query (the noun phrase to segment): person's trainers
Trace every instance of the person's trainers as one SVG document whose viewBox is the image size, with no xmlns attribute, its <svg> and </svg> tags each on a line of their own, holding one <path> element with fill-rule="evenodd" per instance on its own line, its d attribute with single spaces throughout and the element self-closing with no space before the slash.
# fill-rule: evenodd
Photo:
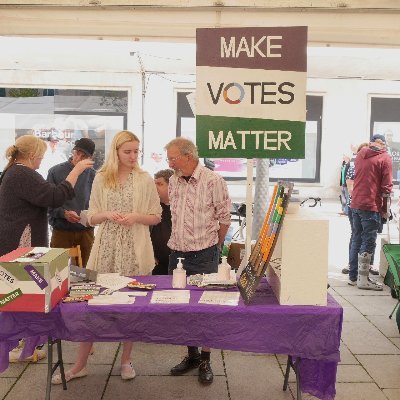
<svg viewBox="0 0 400 400">
<path fill-rule="evenodd" d="M 358 289 L 367 290 L 381 291 L 383 290 L 383 286 L 381 283 L 374 281 L 369 278 L 367 284 L 362 284 L 358 283 L 357 285 Z"/>
<path fill-rule="evenodd" d="M 200 367 L 199 366 L 201 362 L 200 355 L 197 357 L 192 357 L 186 356 L 182 361 L 182 362 L 173 367 L 170 371 L 171 376 L 172 375 L 181 375 L 189 371 L 198 367 Z"/>
<path fill-rule="evenodd" d="M 342 274 L 348 274 L 349 273 L 349 269 L 348 268 L 344 268 L 341 270 Z"/>
<path fill-rule="evenodd" d="M 348 283 L 349 285 L 353 286 L 357 286 L 357 280 L 354 280 L 354 281 L 350 279 L 349 278 Z"/>
<path fill-rule="evenodd" d="M 127 380 L 134 379 L 136 375 L 136 373 L 133 367 L 132 363 L 127 364 L 121 365 L 121 376 L 122 380 Z"/>
<path fill-rule="evenodd" d="M 211 362 L 207 360 L 203 360 L 199 366 L 199 372 L 198 379 L 200 383 L 205 384 L 211 384 L 213 381 L 213 372 L 210 363 Z"/>
</svg>

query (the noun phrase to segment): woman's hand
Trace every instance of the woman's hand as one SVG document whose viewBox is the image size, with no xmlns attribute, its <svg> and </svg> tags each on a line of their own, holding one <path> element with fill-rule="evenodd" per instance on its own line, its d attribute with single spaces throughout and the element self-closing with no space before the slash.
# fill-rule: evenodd
<svg viewBox="0 0 400 400">
<path fill-rule="evenodd" d="M 85 170 L 94 166 L 94 162 L 92 159 L 88 158 L 80 161 L 75 165 L 74 169 L 78 174 L 79 175 Z"/>
<path fill-rule="evenodd" d="M 80 174 L 87 169 L 93 167 L 94 163 L 95 162 L 91 159 L 85 159 L 78 162 L 71 171 L 66 178 L 66 181 L 70 183 L 72 187 L 74 187 Z"/>
<path fill-rule="evenodd" d="M 106 220 L 112 221 L 117 223 L 121 223 L 121 222 L 124 217 L 124 215 L 119 212 L 111 211 L 106 211 L 104 214 Z"/>
<path fill-rule="evenodd" d="M 121 225 L 131 226 L 138 222 L 139 218 L 139 214 L 137 213 L 128 213 L 127 215 L 126 213 L 118 223 L 123 224 Z"/>
</svg>

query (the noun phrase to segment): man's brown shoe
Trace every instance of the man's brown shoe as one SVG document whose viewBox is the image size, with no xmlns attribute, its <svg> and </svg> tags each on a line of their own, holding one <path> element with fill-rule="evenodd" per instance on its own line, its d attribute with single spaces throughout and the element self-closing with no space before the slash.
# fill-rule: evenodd
<svg viewBox="0 0 400 400">
<path fill-rule="evenodd" d="M 200 355 L 198 357 L 194 357 L 186 356 L 182 361 L 182 362 L 173 367 L 170 371 L 170 374 L 176 376 L 184 374 L 189 371 L 198 367 L 200 367 L 199 366 L 201 362 Z"/>
</svg>

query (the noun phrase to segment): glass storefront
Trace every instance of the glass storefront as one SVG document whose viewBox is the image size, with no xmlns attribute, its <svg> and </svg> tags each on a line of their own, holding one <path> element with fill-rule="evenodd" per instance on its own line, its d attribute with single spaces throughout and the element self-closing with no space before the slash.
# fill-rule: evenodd
<svg viewBox="0 0 400 400">
<path fill-rule="evenodd" d="M 22 88 L 0 88 L 0 154 L 4 155 L 6 148 L 13 144 L 16 138 L 22 135 L 31 134 L 41 137 L 46 141 L 48 148 L 39 171 L 46 179 L 48 168 L 68 159 L 71 153 L 75 141 L 83 137 L 91 138 L 96 144 L 95 161 L 95 169 L 99 168 L 104 161 L 106 151 L 114 135 L 119 131 L 127 128 L 128 91 L 74 90 Z M 0 171 L 4 168 L 6 161 L 3 155 L 0 162 Z"/>
</svg>

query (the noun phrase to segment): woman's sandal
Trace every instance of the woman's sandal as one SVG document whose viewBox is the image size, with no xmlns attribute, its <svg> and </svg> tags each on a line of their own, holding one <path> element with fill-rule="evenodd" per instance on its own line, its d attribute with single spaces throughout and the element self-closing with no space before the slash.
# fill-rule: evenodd
<svg viewBox="0 0 400 400">
<path fill-rule="evenodd" d="M 65 374 L 65 378 L 66 382 L 68 382 L 74 379 L 87 376 L 88 374 L 87 368 L 85 367 L 81 369 L 81 370 L 74 374 L 69 371 L 68 370 Z M 61 374 L 57 374 L 52 377 L 52 384 L 56 385 L 61 384 L 62 384 L 62 381 Z"/>
</svg>

